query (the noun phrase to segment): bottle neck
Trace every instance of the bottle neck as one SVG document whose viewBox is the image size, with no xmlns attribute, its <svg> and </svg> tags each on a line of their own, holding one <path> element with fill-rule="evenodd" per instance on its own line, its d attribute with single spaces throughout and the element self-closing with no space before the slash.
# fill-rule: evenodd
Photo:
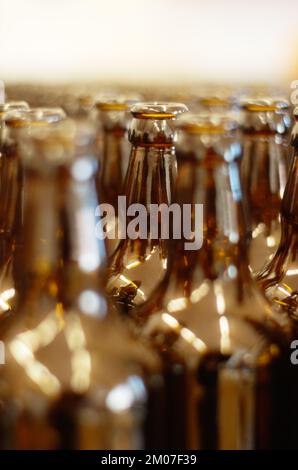
<svg viewBox="0 0 298 470">
<path fill-rule="evenodd" d="M 59 189 L 61 197 L 61 211 L 60 211 L 62 231 L 62 296 L 67 303 L 71 304 L 78 297 L 79 293 L 85 290 L 96 290 L 101 289 L 101 282 L 102 272 L 105 268 L 106 264 L 106 254 L 104 241 L 102 235 L 101 222 L 96 218 L 98 202 L 94 173 L 95 163 L 93 160 L 82 159 L 82 161 L 75 162 L 73 166 L 62 170 L 59 176 Z M 85 173 L 90 173 L 85 177 L 81 176 Z"/>
<path fill-rule="evenodd" d="M 163 234 L 162 230 L 165 228 L 165 224 L 161 217 L 158 216 L 159 212 L 158 207 L 162 204 L 168 206 L 172 203 L 174 186 L 177 167 L 175 150 L 173 146 L 163 147 L 149 147 L 133 146 L 131 151 L 130 160 L 125 182 L 124 207 L 123 202 L 119 211 L 120 217 L 119 219 L 122 236 L 126 235 L 120 242 L 118 253 L 121 259 L 126 251 L 128 251 L 142 258 L 146 257 L 154 250 L 158 250 L 162 258 L 167 259 L 168 240 Z M 165 223 L 167 227 L 171 224 L 171 219 Z M 169 234 L 172 232 L 169 226 Z"/>
<path fill-rule="evenodd" d="M 72 168 L 61 168 L 57 171 L 44 174 L 30 170 L 26 172 L 26 186 L 24 220 L 24 236 L 22 246 L 17 251 L 15 265 L 17 288 L 21 296 L 29 294 L 32 289 L 36 287 L 48 290 L 53 283 L 60 284 L 61 295 L 69 300 L 77 294 L 72 289 L 78 290 L 100 285 L 99 273 L 105 266 L 106 257 L 104 242 L 101 236 L 101 226 L 97 225 L 96 216 L 97 199 L 94 175 L 82 180 L 77 180 L 71 175 Z M 82 166 L 80 178 L 84 172 L 91 169 Z"/>
<path fill-rule="evenodd" d="M 281 206 L 281 239 L 276 253 L 268 268 L 265 268 L 265 272 L 272 270 L 274 271 L 283 265 L 290 254 L 293 258 L 293 259 L 297 257 L 298 242 L 297 236 L 298 216 L 298 151 L 295 151 L 293 157 L 285 190 Z"/>
<path fill-rule="evenodd" d="M 133 146 L 131 152 L 129 165 L 126 177 L 125 188 L 125 211 L 120 211 L 125 214 L 125 222 L 121 220 L 126 229 L 126 239 L 122 241 L 122 246 L 129 245 L 131 250 L 139 254 L 140 256 L 148 254 L 154 248 L 160 248 L 164 254 L 168 240 L 162 235 L 162 228 L 163 222 L 158 215 L 158 207 L 162 204 L 168 206 L 172 203 L 174 186 L 177 167 L 175 150 L 173 146 L 157 147 L 151 146 L 145 147 L 137 146 Z M 136 218 L 140 216 L 140 224 L 136 223 Z"/>
<path fill-rule="evenodd" d="M 267 135 L 251 134 L 244 135 L 244 153 L 241 165 L 241 175 L 244 193 L 247 197 L 251 216 L 252 228 L 255 228 L 258 224 L 262 223 L 269 227 L 271 223 L 279 219 L 281 200 L 284 193 L 288 175 L 288 169 L 289 163 L 287 153 L 287 137 L 273 133 Z"/>
<path fill-rule="evenodd" d="M 30 170 L 26 170 L 26 193 L 24 199 L 24 219 L 23 238 L 21 246 L 17 247 L 14 266 L 16 286 L 21 299 L 25 296 L 31 295 L 32 291 L 36 288 L 47 289 L 54 278 L 58 267 L 59 257 L 58 241 L 59 233 L 59 227 L 58 212 L 59 202 L 57 196 L 57 187 L 54 174 L 49 173 L 43 174 Z"/>
<path fill-rule="evenodd" d="M 196 151 L 185 151 L 182 146 L 177 152 L 178 165 L 177 200 L 179 204 L 191 204 L 192 218 L 192 229 L 195 235 L 195 240 L 202 238 L 202 245 L 193 243 L 193 249 L 185 250 L 185 239 L 173 244 L 172 264 L 182 267 L 184 265 L 193 267 L 185 270 L 192 276 L 198 265 L 203 277 L 213 280 L 225 276 L 230 279 L 240 279 L 246 282 L 251 280 L 248 265 L 248 256 L 247 251 L 248 235 L 246 227 L 246 220 L 242 200 L 242 193 L 239 174 L 239 158 L 224 159 L 233 153 L 241 152 L 241 148 L 232 141 L 220 142 L 216 140 L 207 146 L 197 137 L 197 141 L 190 146 Z M 202 205 L 203 213 L 203 221 L 201 225 L 196 210 L 196 205 Z M 180 263 L 183 258 L 185 263 Z"/>
<path fill-rule="evenodd" d="M 18 145 L 18 129 L 9 129 L 5 128 L 5 137 L 1 145 L 2 162 L 1 165 L 1 187 L 0 191 L 1 197 L 0 224 L 0 236 L 2 240 L 6 237 L 14 238 L 17 220 L 22 215 L 16 212 L 19 208 L 22 186 L 22 175 Z"/>
<path fill-rule="evenodd" d="M 293 157 L 289 174 L 286 186 L 282 203 L 281 211 L 281 215 L 283 220 L 283 225 L 288 224 L 298 224 L 298 150 L 296 150 Z"/>
<path fill-rule="evenodd" d="M 149 215 L 152 204 L 171 204 L 172 200 L 174 183 L 176 176 L 176 158 L 174 146 L 156 147 L 152 146 L 146 147 L 133 146 L 131 152 L 129 166 L 126 179 L 126 191 L 127 205 L 138 203 L 145 206 Z"/>
<path fill-rule="evenodd" d="M 258 273 L 257 278 L 258 282 L 265 290 L 279 283 L 285 278 L 285 283 L 280 292 L 287 292 L 284 288 L 288 289 L 295 282 L 297 271 L 296 267 L 298 256 L 298 233 L 297 229 L 298 225 L 298 151 L 295 146 L 294 154 L 292 158 L 290 170 L 281 206 L 281 236 L 279 244 L 273 257 L 263 270 Z M 295 136 L 295 144 L 298 143 Z M 296 299 L 294 303 L 296 306 Z"/>
<path fill-rule="evenodd" d="M 116 210 L 117 207 L 117 198 L 122 193 L 124 177 L 127 169 L 129 154 L 129 143 L 126 138 L 126 128 L 117 125 L 114 129 L 103 129 L 103 152 L 102 167 L 100 175 L 100 189 L 102 202 L 112 204 Z"/>
<path fill-rule="evenodd" d="M 280 281 L 285 274 L 285 270 L 288 262 L 295 263 L 298 256 L 298 231 L 297 233 L 298 222 L 298 152 L 295 152 L 293 157 L 281 207 L 281 238 L 276 253 L 272 259 L 258 275 L 258 279 L 260 283 L 265 289 L 272 284 Z"/>
</svg>

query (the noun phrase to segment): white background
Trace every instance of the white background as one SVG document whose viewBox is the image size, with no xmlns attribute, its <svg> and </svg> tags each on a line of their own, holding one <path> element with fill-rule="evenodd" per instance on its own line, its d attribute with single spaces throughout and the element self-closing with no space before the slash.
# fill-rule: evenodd
<svg viewBox="0 0 298 470">
<path fill-rule="evenodd" d="M 20 81 L 24 80 L 53 81 L 93 79 L 124 81 L 158 81 L 177 82 L 193 80 L 204 80 L 238 82 L 266 81 L 271 82 L 288 82 L 298 77 L 297 59 L 298 47 L 298 0 L 110 0 L 0 0 L 0 78 Z"/>
</svg>

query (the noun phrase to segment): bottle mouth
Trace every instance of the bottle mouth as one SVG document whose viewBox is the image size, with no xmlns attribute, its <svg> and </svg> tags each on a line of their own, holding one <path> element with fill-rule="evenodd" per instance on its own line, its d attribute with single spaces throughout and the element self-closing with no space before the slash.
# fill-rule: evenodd
<svg viewBox="0 0 298 470">
<path fill-rule="evenodd" d="M 212 112 L 200 112 L 193 114 L 187 114 L 180 119 L 177 124 L 177 128 L 189 134 L 225 134 L 239 129 L 240 125 L 239 117 L 235 113 L 221 112 L 214 113 Z"/>
<path fill-rule="evenodd" d="M 139 119 L 158 120 L 175 119 L 181 114 L 188 111 L 187 105 L 180 103 L 154 102 L 146 102 L 144 103 L 139 103 L 131 107 L 131 113 L 134 118 Z"/>
<path fill-rule="evenodd" d="M 4 120 L 7 127 L 17 128 L 31 126 L 44 126 L 52 123 L 56 123 L 66 118 L 66 115 L 62 108 L 53 108 L 37 107 L 39 108 L 23 109 L 15 109 L 9 110 L 4 113 Z"/>
<path fill-rule="evenodd" d="M 279 113 L 277 112 L 287 111 L 289 108 L 289 101 L 284 98 L 261 97 L 263 98 L 242 98 L 240 101 L 240 108 L 245 111 L 252 112 L 274 112 Z"/>
<path fill-rule="evenodd" d="M 95 159 L 94 145 L 96 132 L 95 127 L 88 120 L 75 120 L 67 118 L 55 123 L 47 123 L 43 126 L 34 126 L 30 129 L 30 133 L 26 132 L 20 142 L 21 148 L 21 157 L 24 163 L 28 166 L 45 170 L 48 168 L 71 164 L 76 159 L 80 157 L 85 157 L 91 160 Z"/>
<path fill-rule="evenodd" d="M 1 117 L 5 116 L 6 113 L 10 111 L 21 111 L 25 110 L 26 111 L 30 109 L 29 104 L 25 101 L 9 101 L 0 106 L 0 115 Z"/>
<path fill-rule="evenodd" d="M 249 136 L 262 136 L 265 138 L 271 135 L 285 135 L 289 130 L 291 126 L 290 108 L 289 101 L 283 97 L 269 97 L 262 95 L 262 96 L 243 98 L 240 102 L 240 108 L 243 112 L 243 120 L 242 129 L 244 133 Z"/>
<path fill-rule="evenodd" d="M 207 96 L 209 97 L 205 97 L 199 98 L 199 104 L 203 106 L 204 107 L 212 107 L 216 108 L 225 107 L 230 107 L 234 102 L 232 98 L 230 97 L 223 97 L 211 96 Z"/>
<path fill-rule="evenodd" d="M 125 103 L 109 102 L 97 102 L 96 104 L 96 108 L 102 111 L 125 111 L 129 109 L 129 105 Z"/>
<path fill-rule="evenodd" d="M 91 107 L 95 104 L 95 100 L 93 96 L 91 95 L 80 95 L 78 98 L 78 102 L 80 106 L 85 107 Z"/>
<path fill-rule="evenodd" d="M 125 111 L 130 109 L 132 105 L 133 105 L 140 101 L 140 96 L 136 95 L 128 95 L 120 95 L 112 96 L 114 95 L 109 96 L 109 95 L 100 97 L 95 99 L 95 106 L 98 110 L 103 111 Z"/>
</svg>

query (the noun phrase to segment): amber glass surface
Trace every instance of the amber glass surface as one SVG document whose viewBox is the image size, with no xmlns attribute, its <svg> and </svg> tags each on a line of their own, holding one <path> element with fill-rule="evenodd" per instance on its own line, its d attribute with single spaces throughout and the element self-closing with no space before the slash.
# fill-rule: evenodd
<svg viewBox="0 0 298 470">
<path fill-rule="evenodd" d="M 172 203 L 172 195 L 176 173 L 176 166 L 175 147 L 176 133 L 173 122 L 176 117 L 187 109 L 184 105 L 172 103 L 146 103 L 133 106 L 132 111 L 133 118 L 129 132 L 129 138 L 132 145 L 128 170 L 125 183 L 125 194 L 127 207 L 133 204 L 142 204 L 147 210 L 149 222 L 151 205 L 164 203 L 168 205 Z M 168 254 L 168 240 L 162 239 L 158 229 L 158 238 L 150 238 L 150 226 L 148 222 L 146 233 L 143 238 L 125 238 L 121 240 L 118 247 L 111 260 L 110 274 L 107 286 L 108 291 L 117 302 L 121 309 L 128 311 L 135 306 L 143 303 L 147 300 L 154 289 L 161 281 L 165 273 Z M 126 228 L 133 217 L 123 215 L 126 219 Z"/>
<path fill-rule="evenodd" d="M 51 127 L 35 129 L 22 140 L 21 155 L 27 174 L 28 196 L 25 201 L 24 249 L 19 253 L 17 262 L 18 304 L 14 318 L 7 322 L 2 330 L 2 337 L 6 346 L 6 364 L 0 375 L 1 410 L 0 417 L 0 440 L 2 448 L 45 449 L 131 449 L 162 446 L 162 400 L 157 357 L 131 337 L 124 325 L 113 312 L 102 287 L 102 275 L 105 263 L 105 248 L 102 240 L 95 237 L 99 227 L 94 213 L 97 202 L 95 186 L 95 161 L 93 155 L 95 132 L 87 123 L 66 120 Z"/>
<path fill-rule="evenodd" d="M 98 128 L 97 141 L 99 153 L 99 166 L 97 176 L 97 189 L 102 203 L 106 203 L 112 205 L 115 211 L 115 217 L 110 217 L 106 224 L 105 229 L 108 233 L 112 230 L 118 231 L 118 196 L 124 195 L 124 190 L 123 185 L 128 165 L 130 150 L 130 145 L 127 134 L 130 121 L 131 121 L 130 106 L 138 100 L 133 97 L 102 97 L 96 101 L 96 106 L 98 114 Z M 112 238 L 106 238 L 106 243 L 108 256 L 112 255 L 118 245 L 119 241 L 118 237 Z"/>
<path fill-rule="evenodd" d="M 180 405 L 170 399 L 168 404 L 175 413 L 183 412 L 186 447 L 201 449 L 239 449 L 291 447 L 294 441 L 293 422 L 290 417 L 293 411 L 294 395 L 291 390 L 294 385 L 294 375 L 288 357 L 288 331 L 290 327 L 284 316 L 276 316 L 250 274 L 248 267 L 247 248 L 248 239 L 243 208 L 239 169 L 242 152 L 242 140 L 237 130 L 238 123 L 225 114 L 205 114 L 187 116 L 178 123 L 181 133 L 177 149 L 178 173 L 176 200 L 180 205 L 191 203 L 194 212 L 194 204 L 203 204 L 203 246 L 197 250 L 186 250 L 184 243 L 189 240 L 183 239 L 172 242 L 167 275 L 160 287 L 153 294 L 150 300 L 134 312 L 140 334 L 146 337 L 160 353 L 168 376 L 168 396 L 173 397 L 178 386 L 180 393 Z"/>
<path fill-rule="evenodd" d="M 242 183 L 251 225 L 252 235 L 249 254 L 249 261 L 251 269 L 255 273 L 261 270 L 274 254 L 280 239 L 280 214 L 281 202 L 288 175 L 289 163 L 288 152 L 290 119 L 289 110 L 289 104 L 286 99 L 260 96 L 256 98 L 243 98 L 241 102 L 243 114 L 244 153 L 241 168 Z"/>
<path fill-rule="evenodd" d="M 7 146 L 9 138 L 7 135 L 7 128 L 5 124 L 8 115 L 12 116 L 23 111 L 28 111 L 29 107 L 27 103 L 22 101 L 12 101 L 6 103 L 1 107 L 0 114 L 0 118 L 2 123 L 1 130 L 1 149 L 0 172 L 0 195 L 1 199 L 0 222 L 0 230 L 1 236 L 9 237 L 11 235 L 14 216 L 13 210 L 9 208 L 14 206 L 17 192 L 16 188 L 17 180 L 17 169 L 13 158 L 9 158 L 7 150 Z"/>
<path fill-rule="evenodd" d="M 276 252 L 273 258 L 257 277 L 258 281 L 265 290 L 267 296 L 274 302 L 275 308 L 281 311 L 286 311 L 293 319 L 297 320 L 298 316 L 298 304 L 297 300 L 298 284 L 298 244 L 297 235 L 298 213 L 298 195 L 297 191 L 298 173 L 298 141 L 297 136 L 298 128 L 296 122 L 293 128 L 291 142 L 294 149 L 294 153 L 287 183 L 282 203 L 281 214 L 281 239 Z M 298 114 L 295 109 L 296 119 Z"/>
<path fill-rule="evenodd" d="M 20 160 L 19 149 L 20 136 L 29 133 L 32 128 L 50 123 L 57 122 L 65 117 L 64 112 L 58 108 L 34 108 L 30 110 L 28 106 L 25 102 L 9 102 L 4 106 L 5 110 L 2 118 L 4 125 L 2 135 L 1 147 L 0 190 L 1 203 L 0 214 L 0 245 L 1 249 L 0 256 L 0 286 L 2 301 L 0 308 L 3 314 L 10 311 L 14 304 L 15 290 L 13 268 L 13 261 L 15 251 L 21 243 L 23 219 L 24 201 L 24 196 L 26 189 L 24 179 L 24 171 Z"/>
<path fill-rule="evenodd" d="M 118 195 L 122 194 L 122 188 L 125 175 L 127 170 L 130 150 L 130 145 L 127 136 L 128 125 L 130 120 L 130 114 L 129 110 L 133 100 L 118 97 L 118 99 L 109 99 L 98 101 L 96 105 L 99 114 L 99 118 L 102 135 L 101 162 L 101 168 L 99 174 L 99 189 L 101 192 L 101 201 L 112 204 L 116 209 Z"/>
<path fill-rule="evenodd" d="M 218 86 L 206 86 L 204 87 L 199 87 L 194 90 L 196 97 L 194 105 L 194 110 L 200 112 L 212 112 L 216 113 L 221 112 L 227 112 L 238 107 L 238 101 L 239 95 L 241 91 L 230 87 Z"/>
</svg>

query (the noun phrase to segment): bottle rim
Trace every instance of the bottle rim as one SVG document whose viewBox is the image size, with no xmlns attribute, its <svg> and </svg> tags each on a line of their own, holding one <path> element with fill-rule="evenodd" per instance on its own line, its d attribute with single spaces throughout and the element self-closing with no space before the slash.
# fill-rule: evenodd
<svg viewBox="0 0 298 470">
<path fill-rule="evenodd" d="M 25 101 L 10 101 L 0 105 L 0 115 L 2 118 L 5 114 L 6 113 L 12 111 L 27 111 L 30 109 L 29 104 Z"/>
<path fill-rule="evenodd" d="M 96 127 L 87 119 L 82 120 L 67 118 L 58 122 L 52 123 L 46 123 L 42 126 L 34 126 L 30 129 L 30 133 L 26 132 L 21 140 L 20 138 L 21 158 L 26 165 L 44 170 L 62 165 L 64 166 L 70 164 L 79 158 L 96 161 L 96 153 L 94 145 L 96 136 Z"/>
<path fill-rule="evenodd" d="M 135 119 L 151 119 L 156 120 L 175 119 L 180 115 L 188 111 L 188 109 L 186 105 L 182 103 L 160 102 L 144 102 L 135 104 L 131 108 L 131 113 Z"/>
<path fill-rule="evenodd" d="M 104 95 L 100 96 L 95 99 L 95 106 L 98 110 L 103 111 L 125 111 L 130 109 L 130 107 L 141 101 L 141 97 L 135 94 L 122 94 L 124 95 L 118 94 L 120 95 Z"/>
<path fill-rule="evenodd" d="M 35 107 L 37 108 L 25 109 L 16 109 L 7 111 L 4 115 L 4 119 L 5 123 L 8 127 L 17 128 L 31 126 L 42 126 L 47 125 L 52 123 L 56 123 L 66 118 L 66 114 L 62 108 L 54 107 Z"/>
<path fill-rule="evenodd" d="M 239 105 L 242 110 L 249 112 L 279 112 L 286 111 L 290 108 L 289 102 L 286 98 L 282 97 L 273 97 L 275 98 L 269 97 L 264 96 L 262 97 L 258 97 L 254 98 L 248 97 L 244 97 L 240 100 Z"/>
<path fill-rule="evenodd" d="M 230 112 L 209 112 L 203 111 L 199 112 L 190 114 L 189 113 L 181 117 L 181 118 L 177 123 L 177 128 L 180 130 L 189 134 L 225 134 L 230 132 L 235 131 L 240 128 L 240 117 L 238 114 Z"/>
</svg>

